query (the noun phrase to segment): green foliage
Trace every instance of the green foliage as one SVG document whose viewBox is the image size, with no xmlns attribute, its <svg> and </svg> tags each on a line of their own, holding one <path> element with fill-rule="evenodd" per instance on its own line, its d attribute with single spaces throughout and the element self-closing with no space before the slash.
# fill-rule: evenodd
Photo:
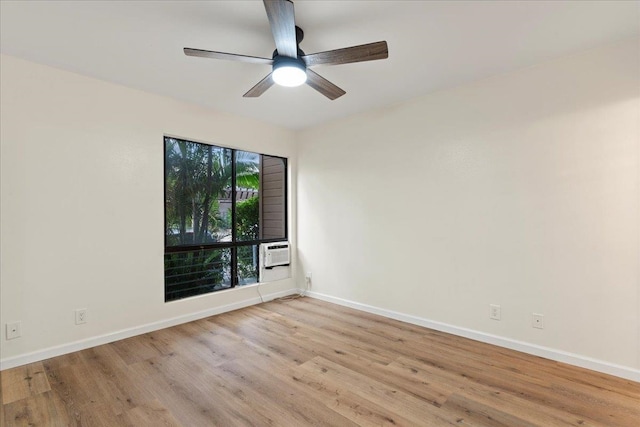
<svg viewBox="0 0 640 427">
<path fill-rule="evenodd" d="M 258 190 L 260 185 L 259 172 L 259 154 L 241 151 L 236 151 L 236 186 L 239 188 L 251 189 Z"/>
<path fill-rule="evenodd" d="M 238 240 L 246 241 L 249 240 L 257 240 L 259 236 L 259 197 L 252 197 L 252 198 L 236 203 L 236 218 L 237 228 L 236 228 Z"/>
<path fill-rule="evenodd" d="M 236 223 L 237 239 L 240 241 L 257 240 L 259 237 L 259 197 L 252 197 L 252 198 L 236 203 Z M 238 264 L 238 276 L 244 280 L 254 278 L 257 282 L 257 246 L 241 246 L 237 248 Z"/>
<path fill-rule="evenodd" d="M 259 175 L 258 171 L 247 171 L 237 172 L 236 185 L 241 188 L 253 189 L 258 190 L 259 188 Z"/>
</svg>

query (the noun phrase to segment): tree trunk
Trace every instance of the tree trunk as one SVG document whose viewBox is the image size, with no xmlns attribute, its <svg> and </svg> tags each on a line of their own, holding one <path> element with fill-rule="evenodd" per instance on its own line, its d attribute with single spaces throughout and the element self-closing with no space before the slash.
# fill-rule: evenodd
<svg viewBox="0 0 640 427">
<path fill-rule="evenodd" d="M 185 244 L 184 240 L 186 233 L 186 201 L 184 197 L 186 193 L 187 187 L 187 169 L 186 165 L 188 160 L 187 159 L 186 144 L 183 142 L 179 143 L 181 156 L 180 175 L 180 184 L 182 188 L 178 200 L 178 205 L 180 220 L 180 243 Z"/>
<path fill-rule="evenodd" d="M 198 233 L 200 242 L 204 241 L 208 230 L 211 200 L 211 196 L 213 184 L 213 155 L 212 148 L 210 145 L 208 149 L 207 178 L 205 187 L 206 187 L 203 210 L 202 220 L 202 224 Z"/>
</svg>

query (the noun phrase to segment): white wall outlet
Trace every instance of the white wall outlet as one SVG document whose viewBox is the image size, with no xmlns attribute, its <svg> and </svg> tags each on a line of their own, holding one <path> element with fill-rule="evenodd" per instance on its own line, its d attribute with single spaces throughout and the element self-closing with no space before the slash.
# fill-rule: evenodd
<svg viewBox="0 0 640 427">
<path fill-rule="evenodd" d="M 77 325 L 87 323 L 87 309 L 79 309 L 75 310 L 75 324 Z"/>
<path fill-rule="evenodd" d="M 490 304 L 490 319 L 497 320 L 501 320 L 501 307 L 500 305 Z"/>
<path fill-rule="evenodd" d="M 6 339 L 9 340 L 17 338 L 21 336 L 21 323 L 22 322 L 18 321 L 17 322 L 13 322 L 9 323 L 6 324 Z"/>
<path fill-rule="evenodd" d="M 310 286 L 312 277 L 312 274 L 309 270 L 305 275 L 305 282 L 307 286 Z"/>
<path fill-rule="evenodd" d="M 532 327 L 534 328 L 543 329 L 544 327 L 544 318 L 543 314 L 533 313 L 532 316 Z"/>
</svg>

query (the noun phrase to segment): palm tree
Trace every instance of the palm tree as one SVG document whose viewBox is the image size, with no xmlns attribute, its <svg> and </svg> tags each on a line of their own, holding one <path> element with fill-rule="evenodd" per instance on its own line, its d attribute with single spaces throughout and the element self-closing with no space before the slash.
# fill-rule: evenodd
<svg viewBox="0 0 640 427">
<path fill-rule="evenodd" d="M 179 237 L 178 244 L 201 243 L 207 241 L 217 227 L 217 199 L 231 183 L 231 150 L 169 138 L 166 138 L 166 233 L 169 237 L 174 234 L 177 225 Z M 191 233 L 187 232 L 189 228 L 193 229 Z"/>
</svg>

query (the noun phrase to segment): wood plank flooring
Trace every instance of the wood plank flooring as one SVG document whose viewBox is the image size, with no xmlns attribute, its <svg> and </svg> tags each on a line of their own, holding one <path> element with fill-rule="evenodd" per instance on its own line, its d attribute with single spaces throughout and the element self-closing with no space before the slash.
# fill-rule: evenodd
<svg viewBox="0 0 640 427">
<path fill-rule="evenodd" d="M 427 329 L 308 298 L 270 302 L 1 372 L 0 423 L 4 426 L 222 426 L 380 426 L 640 426 L 640 383 L 637 383 Z"/>
</svg>

